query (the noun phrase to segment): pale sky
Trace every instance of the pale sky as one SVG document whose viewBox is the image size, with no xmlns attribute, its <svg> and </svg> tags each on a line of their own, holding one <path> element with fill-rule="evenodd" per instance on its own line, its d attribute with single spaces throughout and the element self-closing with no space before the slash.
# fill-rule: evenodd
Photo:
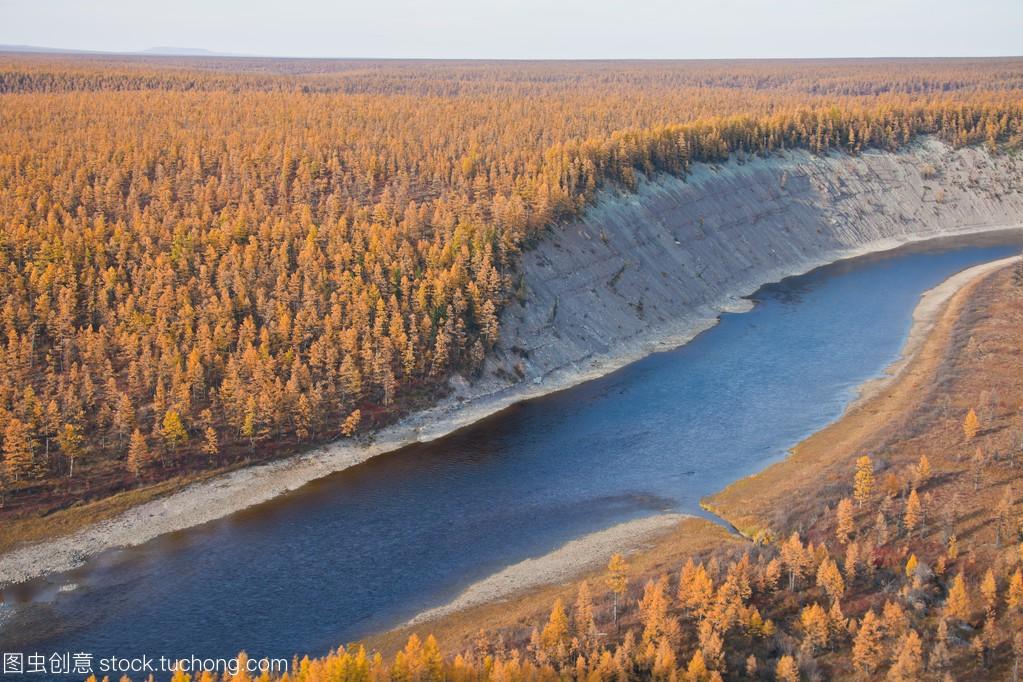
<svg viewBox="0 0 1023 682">
<path fill-rule="evenodd" d="M 727 58 L 921 56 L 998 56 L 1023 54 L 1023 0 L 560 0 L 215 0 L 0 0 L 0 43 L 108 51 L 135 51 L 157 46 L 200 48 L 236 54 L 308 57 L 534 58 Z"/>
</svg>

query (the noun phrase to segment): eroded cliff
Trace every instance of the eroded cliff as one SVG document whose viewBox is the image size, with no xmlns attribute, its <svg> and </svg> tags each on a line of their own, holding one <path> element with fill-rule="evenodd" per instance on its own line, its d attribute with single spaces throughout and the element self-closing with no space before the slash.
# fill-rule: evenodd
<svg viewBox="0 0 1023 682">
<path fill-rule="evenodd" d="M 956 150 L 929 139 L 899 153 L 871 151 L 855 156 L 818 157 L 799 151 L 722 166 L 700 166 L 685 180 L 665 176 L 643 181 L 636 193 L 606 192 L 581 221 L 556 227 L 533 249 L 523 254 L 523 298 L 509 305 L 502 319 L 502 340 L 489 365 L 486 376 L 474 386 L 460 389 L 464 397 L 489 393 L 511 383 L 529 384 L 574 383 L 573 378 L 606 370 L 655 349 L 681 343 L 711 322 L 721 311 L 745 305 L 741 298 L 763 285 L 828 262 L 913 241 L 1021 225 L 1023 220 L 1023 160 L 1010 154 L 991 155 L 980 147 Z"/>
</svg>

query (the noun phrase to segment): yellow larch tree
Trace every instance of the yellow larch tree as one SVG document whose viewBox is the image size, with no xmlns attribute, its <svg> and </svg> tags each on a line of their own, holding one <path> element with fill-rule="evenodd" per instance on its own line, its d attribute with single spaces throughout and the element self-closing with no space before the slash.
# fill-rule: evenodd
<svg viewBox="0 0 1023 682">
<path fill-rule="evenodd" d="M 558 598 L 554 603 L 548 620 L 541 633 L 541 642 L 549 656 L 567 644 L 569 633 L 569 622 L 562 601 Z"/>
<path fill-rule="evenodd" d="M 850 540 L 855 531 L 853 500 L 844 497 L 838 504 L 836 508 L 836 535 L 840 543 L 845 544 Z"/>
<path fill-rule="evenodd" d="M 919 635 L 912 629 L 903 635 L 898 645 L 895 660 L 886 678 L 895 682 L 916 682 L 920 679 L 923 672 L 922 645 Z"/>
<path fill-rule="evenodd" d="M 970 408 L 963 421 L 962 427 L 965 438 L 968 442 L 973 440 L 977 435 L 980 429 L 980 424 L 979 419 L 974 409 Z"/>
<path fill-rule="evenodd" d="M 133 432 L 130 438 L 128 451 L 126 461 L 126 465 L 129 472 L 136 478 L 141 474 L 151 461 L 151 456 L 146 439 L 140 430 L 136 428 Z"/>
<path fill-rule="evenodd" d="M 798 533 L 793 533 L 787 541 L 782 544 L 780 553 L 781 559 L 784 564 L 789 575 L 789 590 L 794 591 L 797 579 L 801 578 L 810 562 L 806 549 L 801 541 Z"/>
<path fill-rule="evenodd" d="M 827 557 L 820 565 L 817 574 L 817 585 L 825 590 L 833 604 L 840 600 L 845 590 L 845 585 L 840 571 L 835 561 Z"/>
<path fill-rule="evenodd" d="M 1006 605 L 1009 611 L 1017 614 L 1023 611 L 1023 571 L 1017 569 L 1010 579 L 1006 594 Z"/>
<path fill-rule="evenodd" d="M 873 465 L 869 456 L 862 456 L 857 459 L 855 469 L 853 494 L 857 504 L 861 506 L 868 501 L 873 493 L 875 483 L 874 478 Z"/>
<path fill-rule="evenodd" d="M 915 483 L 916 487 L 923 487 L 929 481 L 932 471 L 929 460 L 925 454 L 922 454 L 914 470 Z"/>
<path fill-rule="evenodd" d="M 804 635 L 803 643 L 809 647 L 813 654 L 827 648 L 831 626 L 829 616 L 822 607 L 815 602 L 809 606 L 803 608 L 800 614 L 800 622 Z"/>
<path fill-rule="evenodd" d="M 776 679 L 780 682 L 799 682 L 800 678 L 799 671 L 794 658 L 790 655 L 785 654 L 779 659 L 775 671 Z"/>
<path fill-rule="evenodd" d="M 915 573 L 918 566 L 918 560 L 915 554 L 911 554 L 905 565 L 904 573 L 907 577 L 912 578 Z"/>
<path fill-rule="evenodd" d="M 981 582 L 980 589 L 984 607 L 987 618 L 993 618 L 997 607 L 998 599 L 998 589 L 996 577 L 992 568 L 988 568 L 983 577 Z"/>
<path fill-rule="evenodd" d="M 662 576 L 658 581 L 649 580 L 644 588 L 644 593 L 639 605 L 640 616 L 643 624 L 642 641 L 645 645 L 652 645 L 655 649 L 665 638 L 674 646 L 679 635 L 679 628 L 677 620 L 669 614 L 669 603 L 667 593 L 667 576 Z"/>
<path fill-rule="evenodd" d="M 945 612 L 948 617 L 955 618 L 961 620 L 968 620 L 972 612 L 972 606 L 965 580 L 961 573 L 954 578 L 946 601 Z"/>
<path fill-rule="evenodd" d="M 921 522 L 922 514 L 922 509 L 920 499 L 915 489 L 912 489 L 907 499 L 903 521 L 908 533 L 911 535 Z"/>
<path fill-rule="evenodd" d="M 867 611 L 860 624 L 855 637 L 852 652 L 852 660 L 855 667 L 869 677 L 882 663 L 884 659 L 884 653 L 883 634 L 881 628 L 881 623 L 872 609 Z"/>
<path fill-rule="evenodd" d="M 628 584 L 627 572 L 628 568 L 624 558 L 620 553 L 615 553 L 611 557 L 607 566 L 607 573 L 605 579 L 605 583 L 611 591 L 613 595 L 613 621 L 617 632 L 618 624 L 618 615 L 619 603 L 627 588 Z"/>
<path fill-rule="evenodd" d="M 596 623 L 593 604 L 588 581 L 583 579 L 580 583 L 573 614 L 574 635 L 584 642 L 596 633 Z"/>
</svg>

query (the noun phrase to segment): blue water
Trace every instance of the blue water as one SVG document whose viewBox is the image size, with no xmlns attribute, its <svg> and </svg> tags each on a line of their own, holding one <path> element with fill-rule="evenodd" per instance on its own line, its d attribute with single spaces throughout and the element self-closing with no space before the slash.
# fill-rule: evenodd
<svg viewBox="0 0 1023 682">
<path fill-rule="evenodd" d="M 898 356 L 920 294 L 965 267 L 1019 252 L 1020 238 L 988 237 L 962 242 L 937 242 L 828 266 L 759 290 L 752 312 L 723 315 L 719 324 L 682 348 L 649 357 L 604 378 L 512 408 L 447 438 L 383 456 L 245 512 L 129 550 L 109 553 L 75 572 L 6 591 L 0 650 L 85 651 L 100 655 L 231 656 L 243 648 L 255 657 L 318 653 L 447 601 L 467 585 L 508 564 L 548 552 L 573 537 L 666 509 L 700 514 L 699 499 L 781 457 L 792 444 L 838 417 L 862 381 L 875 376 Z M 65 582 L 79 585 L 74 591 L 57 592 Z"/>
</svg>

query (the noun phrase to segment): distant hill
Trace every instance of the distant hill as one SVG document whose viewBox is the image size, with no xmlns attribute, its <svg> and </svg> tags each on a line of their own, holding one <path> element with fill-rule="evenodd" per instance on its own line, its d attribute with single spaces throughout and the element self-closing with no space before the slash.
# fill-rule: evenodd
<svg viewBox="0 0 1023 682">
<path fill-rule="evenodd" d="M 91 51 L 59 48 L 55 48 L 27 45 L 6 45 L 0 44 L 0 52 L 40 53 L 69 54 L 73 54 L 86 53 Z"/>
<path fill-rule="evenodd" d="M 167 46 L 150 47 L 140 52 L 143 54 L 169 56 L 226 56 L 225 53 L 218 53 L 202 48 L 179 47 Z"/>
<path fill-rule="evenodd" d="M 209 57 L 240 56 L 227 53 L 217 52 L 201 48 L 166 46 L 158 46 L 136 51 L 112 51 L 57 48 L 29 45 L 6 45 L 0 44 L 0 52 L 5 52 L 47 54 L 108 54 L 131 55 L 166 56 L 194 56 L 198 57 L 205 56 Z"/>
</svg>

